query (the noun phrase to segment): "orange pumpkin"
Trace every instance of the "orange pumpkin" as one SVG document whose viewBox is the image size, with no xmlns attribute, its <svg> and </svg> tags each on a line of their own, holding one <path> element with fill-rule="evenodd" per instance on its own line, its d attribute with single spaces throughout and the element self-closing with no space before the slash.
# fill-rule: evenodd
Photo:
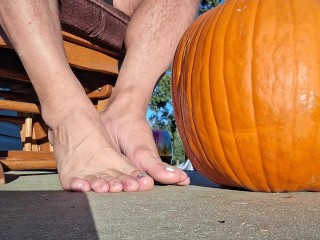
<svg viewBox="0 0 320 240">
<path fill-rule="evenodd" d="M 227 0 L 225 3 L 199 17 L 183 36 L 176 53 L 173 68 L 172 94 L 178 128 L 188 156 L 197 170 L 210 179 L 222 185 L 244 188 L 255 191 L 275 192 L 307 190 L 312 191 L 320 191 L 320 24 L 320 0 Z"/>
</svg>

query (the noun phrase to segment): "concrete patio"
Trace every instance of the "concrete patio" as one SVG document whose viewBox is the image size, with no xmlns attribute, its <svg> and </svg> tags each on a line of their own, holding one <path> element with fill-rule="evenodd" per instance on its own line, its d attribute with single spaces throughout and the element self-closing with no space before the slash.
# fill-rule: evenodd
<svg viewBox="0 0 320 240">
<path fill-rule="evenodd" d="M 59 185 L 56 172 L 7 172 L 7 178 L 8 184 L 0 186 L 0 211 L 1 227 L 0 240 L 13 239 L 115 239 L 320 239 L 320 193 L 305 192 L 276 194 L 257 193 L 238 190 L 224 189 L 208 181 L 196 172 L 189 172 L 193 184 L 188 187 L 166 186 L 156 186 L 153 191 L 137 193 L 104 194 L 86 193 L 73 193 L 62 191 Z"/>
</svg>

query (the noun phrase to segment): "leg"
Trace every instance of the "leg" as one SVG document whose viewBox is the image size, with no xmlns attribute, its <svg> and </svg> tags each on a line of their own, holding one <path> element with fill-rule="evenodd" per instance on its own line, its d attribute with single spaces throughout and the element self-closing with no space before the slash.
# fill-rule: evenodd
<svg viewBox="0 0 320 240">
<path fill-rule="evenodd" d="M 1 0 L 0 5 L 0 23 L 6 32 L 22 61 L 40 100 L 42 115 L 46 123 L 50 127 L 49 138 L 54 147 L 61 185 L 65 190 L 80 191 L 112 192 L 146 190 L 152 188 L 154 182 L 149 176 L 141 177 L 142 171 L 133 166 L 115 147 L 106 132 L 99 115 L 85 94 L 83 89 L 72 72 L 65 57 L 57 8 L 57 2 L 52 0 L 43 0 L 39 1 L 29 0 Z"/>
<path fill-rule="evenodd" d="M 155 180 L 163 183 L 185 185 L 189 184 L 189 179 L 185 173 L 175 168 L 170 167 L 166 164 L 161 162 L 154 143 L 151 130 L 145 118 L 148 105 L 155 85 L 162 73 L 166 71 L 172 61 L 178 42 L 186 28 L 194 20 L 199 4 L 199 0 L 171 0 L 167 1 L 151 0 L 114 0 L 114 6 L 129 14 L 133 13 L 126 35 L 125 42 L 127 53 L 108 107 L 101 115 L 102 119 L 109 134 L 113 141 L 130 160 L 135 166 L 145 171 Z"/>
</svg>

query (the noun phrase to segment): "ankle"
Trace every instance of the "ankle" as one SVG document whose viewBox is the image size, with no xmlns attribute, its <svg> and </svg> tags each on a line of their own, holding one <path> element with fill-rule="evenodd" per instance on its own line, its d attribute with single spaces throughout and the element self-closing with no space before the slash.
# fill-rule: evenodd
<svg viewBox="0 0 320 240">
<path fill-rule="evenodd" d="M 118 92 L 116 88 L 115 90 L 110 98 L 108 106 L 106 110 L 109 111 L 109 110 L 113 110 L 117 112 L 124 111 L 129 112 L 133 111 L 134 113 L 139 114 L 145 115 L 150 101 L 151 95 L 146 92 L 139 90 L 129 88 L 127 89 L 120 89 L 122 90 Z"/>
<path fill-rule="evenodd" d="M 76 112 L 85 112 L 90 111 L 90 108 L 93 108 L 95 110 L 93 106 L 87 98 L 87 102 L 86 99 L 82 100 L 78 98 L 68 98 L 63 100 L 59 99 L 53 99 L 41 102 L 41 114 L 45 122 L 50 128 L 54 130 L 58 128 L 58 127 L 64 119 L 73 114 Z"/>
</svg>

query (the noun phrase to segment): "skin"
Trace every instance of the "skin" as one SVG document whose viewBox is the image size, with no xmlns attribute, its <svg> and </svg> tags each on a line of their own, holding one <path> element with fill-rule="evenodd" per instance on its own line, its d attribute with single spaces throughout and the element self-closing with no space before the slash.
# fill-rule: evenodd
<svg viewBox="0 0 320 240">
<path fill-rule="evenodd" d="M 199 0 L 173 0 L 169 1 L 147 0 L 115 0 L 113 6 L 132 16 L 125 37 L 126 55 L 113 92 L 107 108 L 99 114 L 87 97 L 81 85 L 72 72 L 67 61 L 63 46 L 57 8 L 57 2 L 52 0 L 1 0 L 0 5 L 0 23 L 18 54 L 29 76 L 39 98 L 41 106 L 42 116 L 49 128 L 49 140 L 54 147 L 54 152 L 57 163 L 60 182 L 63 189 L 71 191 L 118 192 L 144 191 L 152 189 L 154 185 L 154 180 L 164 184 L 188 185 L 190 181 L 188 177 L 184 172 L 161 161 L 154 143 L 151 130 L 145 118 L 147 107 L 156 83 L 161 75 L 169 66 L 173 58 L 178 42 L 186 28 L 191 24 L 196 14 Z"/>
</svg>

